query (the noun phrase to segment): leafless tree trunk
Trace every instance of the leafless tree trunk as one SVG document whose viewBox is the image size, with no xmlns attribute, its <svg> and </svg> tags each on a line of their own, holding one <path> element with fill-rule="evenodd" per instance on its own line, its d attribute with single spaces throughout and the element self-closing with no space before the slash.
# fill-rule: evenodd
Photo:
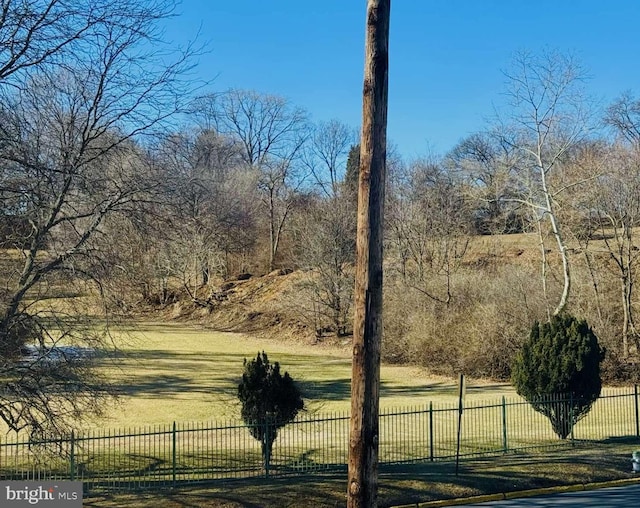
<svg viewBox="0 0 640 508">
<path fill-rule="evenodd" d="M 640 252 L 635 243 L 634 230 L 640 220 L 640 157 L 636 147 L 614 146 L 608 158 L 609 168 L 606 175 L 593 190 L 595 194 L 593 204 L 597 209 L 600 228 L 607 252 L 614 267 L 613 272 L 619 279 L 620 297 L 623 313 L 622 334 L 622 353 L 625 358 L 630 355 L 632 342 L 637 355 L 640 351 L 640 335 L 636 329 L 634 308 L 633 304 L 637 264 L 640 259 Z"/>
<path fill-rule="evenodd" d="M 388 40 L 389 34 L 390 0 L 368 0 L 367 11 L 364 83 L 363 98 L 363 119 L 360 162 L 356 257 L 355 303 L 351 398 L 351 416 L 349 450 L 347 506 L 351 508 L 373 508 L 377 507 L 378 469 L 380 357 L 382 327 L 383 231 L 383 211 L 385 188 L 386 138 L 388 83 Z"/>
<path fill-rule="evenodd" d="M 549 304 L 549 300 L 547 280 L 548 265 L 546 244 L 545 243 L 545 237 L 540 218 L 537 217 L 538 211 L 534 209 L 532 212 L 536 225 L 536 229 L 538 237 L 538 242 L 540 250 L 541 258 L 540 257 L 541 265 L 540 270 L 543 295 L 547 317 L 550 321 L 551 315 Z"/>
<path fill-rule="evenodd" d="M 339 337 L 351 332 L 354 281 L 353 264 L 355 257 L 355 227 L 351 202 L 342 195 L 333 197 L 325 199 L 319 198 L 310 202 L 302 217 L 298 218 L 300 241 L 301 246 L 299 255 L 303 265 L 313 268 L 307 274 L 306 280 L 299 286 L 308 292 L 309 296 L 302 299 L 298 298 L 295 305 L 302 308 L 306 307 L 306 313 L 314 318 L 306 320 L 314 324 L 317 337 L 321 337 L 327 331 L 333 332 Z"/>
<path fill-rule="evenodd" d="M 262 193 L 262 199 L 268 211 L 269 237 L 269 246 L 268 269 L 273 271 L 283 231 L 290 215 L 296 204 L 298 188 L 301 182 L 297 182 L 294 188 L 288 180 L 292 173 L 289 161 L 276 162 L 274 166 L 269 163 L 269 167 L 264 166 L 260 171 L 258 188 Z"/>
<path fill-rule="evenodd" d="M 419 161 L 410 163 L 402 178 L 398 178 L 390 188 L 393 196 L 388 200 L 388 212 L 387 224 L 390 230 L 390 235 L 398 249 L 400 258 L 405 259 L 400 268 L 407 285 L 434 301 L 449 306 L 453 298 L 452 280 L 456 271 L 460 268 L 463 257 L 468 247 L 471 216 L 467 213 L 462 188 L 441 165 L 438 161 Z"/>
<path fill-rule="evenodd" d="M 529 185 L 529 199 L 522 201 L 537 212 L 541 219 L 548 219 L 562 263 L 563 287 L 559 301 L 552 314 L 560 314 L 567 305 L 571 287 L 571 276 L 569 254 L 558 216 L 558 196 L 572 185 L 551 188 L 550 178 L 555 168 L 560 167 L 571 148 L 584 138 L 588 130 L 588 113 L 580 85 L 583 75 L 580 67 L 572 58 L 555 53 L 548 53 L 539 58 L 522 52 L 515 58 L 513 72 L 506 74 L 509 81 L 508 95 L 511 99 L 513 130 L 516 134 L 513 144 L 523 154 L 525 166 L 522 168 L 524 179 Z"/>
<path fill-rule="evenodd" d="M 184 289 L 194 296 L 194 302 L 199 305 L 204 301 L 197 296 L 198 290 L 209 283 L 211 277 L 228 275 L 229 269 L 229 256 L 243 253 L 252 247 L 255 230 L 255 206 L 251 203 L 257 201 L 256 182 L 256 171 L 247 170 L 242 161 L 239 145 L 231 139 L 211 131 L 197 129 L 172 134 L 159 145 L 159 159 L 164 175 L 161 196 L 166 208 L 166 250 L 171 253 L 173 274 L 184 281 Z"/>
<path fill-rule="evenodd" d="M 524 216 L 528 210 L 520 204 L 515 202 L 513 198 L 520 198 L 523 191 L 516 177 L 521 155 L 509 138 L 502 133 L 489 130 L 474 134 L 460 141 L 443 161 L 446 168 L 458 178 L 465 185 L 465 195 L 474 209 L 473 225 L 476 233 L 483 234 L 500 234 L 522 232 L 526 221 Z"/>
</svg>

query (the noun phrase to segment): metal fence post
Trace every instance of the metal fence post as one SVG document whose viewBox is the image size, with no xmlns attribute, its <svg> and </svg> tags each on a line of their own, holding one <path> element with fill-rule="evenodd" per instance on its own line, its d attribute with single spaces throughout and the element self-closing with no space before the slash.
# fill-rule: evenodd
<svg viewBox="0 0 640 508">
<path fill-rule="evenodd" d="M 70 480 L 73 481 L 75 480 L 75 435 L 73 430 L 71 431 L 70 444 Z"/>
<path fill-rule="evenodd" d="M 433 462 L 434 460 L 434 443 L 433 420 L 433 404 L 431 401 L 429 404 L 429 441 L 430 457 L 430 461 Z"/>
<path fill-rule="evenodd" d="M 639 416 L 638 397 L 638 386 L 636 383 L 634 386 L 634 401 L 635 415 L 636 433 L 636 437 L 640 437 L 640 420 Z"/>
<path fill-rule="evenodd" d="M 570 418 L 569 422 L 571 426 L 570 429 L 571 442 L 572 446 L 575 446 L 574 439 L 574 408 L 573 393 L 571 393 L 570 396 L 570 407 L 569 418 Z"/>
<path fill-rule="evenodd" d="M 270 467 L 270 419 L 268 414 L 264 421 L 265 426 L 264 437 L 264 445 L 266 445 L 263 451 L 264 455 L 265 477 L 269 479 Z"/>
<path fill-rule="evenodd" d="M 506 405 L 506 401 L 505 396 L 502 396 L 502 419 L 503 441 L 503 452 L 505 455 L 508 451 L 507 430 Z"/>
<path fill-rule="evenodd" d="M 172 431 L 172 485 L 175 489 L 176 483 L 176 473 L 177 459 L 176 448 L 177 444 L 176 427 L 176 423 L 174 420 Z"/>
</svg>

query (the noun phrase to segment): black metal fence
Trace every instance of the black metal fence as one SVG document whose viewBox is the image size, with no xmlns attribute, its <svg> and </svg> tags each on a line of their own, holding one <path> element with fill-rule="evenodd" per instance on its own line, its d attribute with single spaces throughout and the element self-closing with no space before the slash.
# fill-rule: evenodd
<svg viewBox="0 0 640 508">
<path fill-rule="evenodd" d="M 252 438 L 245 424 L 233 421 L 195 424 L 179 424 L 115 431 L 91 431 L 35 441 L 23 439 L 19 435 L 0 442 L 0 480 L 50 479 L 83 481 L 87 490 L 106 489 L 132 490 L 148 487 L 165 486 L 214 480 L 275 475 L 300 474 L 345 469 L 348 457 L 349 415 L 336 413 L 328 415 L 306 415 L 279 429 L 269 461 L 263 459 L 259 442 Z M 458 404 L 430 404 L 426 406 L 387 411 L 380 413 L 379 460 L 381 465 L 424 462 L 454 459 L 459 450 L 460 457 L 501 454 L 519 450 L 571 445 L 577 442 L 594 442 L 616 437 L 640 436 L 638 388 L 605 391 L 594 404 L 588 415 L 574 425 L 568 439 L 560 439 L 553 431 L 548 418 L 533 410 L 530 404 L 519 398 L 466 403 L 461 415 Z M 574 402 L 565 397 L 546 398 L 545 403 L 570 405 Z M 458 443 L 458 421 L 461 425 Z M 275 425 L 267 431 L 276 432 Z"/>
</svg>

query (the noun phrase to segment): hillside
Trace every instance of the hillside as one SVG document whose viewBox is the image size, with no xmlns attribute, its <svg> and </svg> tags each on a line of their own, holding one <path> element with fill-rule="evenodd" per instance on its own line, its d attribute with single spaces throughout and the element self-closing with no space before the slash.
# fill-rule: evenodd
<svg viewBox="0 0 640 508">
<path fill-rule="evenodd" d="M 461 372 L 479 378 L 509 380 L 514 356 L 527 336 L 534 321 L 546 319 L 558 300 L 562 287 L 561 263 L 552 238 L 546 238 L 545 251 L 547 259 L 546 289 L 542 283 L 540 245 L 536 234 L 471 237 L 463 255 L 445 265 L 438 245 L 431 246 L 440 258 L 429 260 L 420 280 L 414 267 L 410 263 L 404 273 L 394 252 L 386 252 L 383 359 L 388 362 L 419 365 L 444 376 L 454 376 Z M 193 321 L 215 330 L 245 332 L 263 336 L 310 343 L 349 344 L 350 331 L 337 335 L 332 325 L 326 281 L 317 269 L 281 269 L 265 275 L 242 274 L 200 289 L 195 299 L 181 293 L 175 302 L 161 308 L 163 319 Z M 589 251 L 585 252 L 577 242 L 569 243 L 572 274 L 572 286 L 568 308 L 569 312 L 588 321 L 607 350 L 602 376 L 609 382 L 628 382 L 638 380 L 635 339 L 629 336 L 625 346 L 621 335 L 623 315 L 619 297 L 620 282 L 602 237 L 589 241 Z M 353 312 L 350 298 L 343 297 L 341 310 L 348 326 Z M 352 287 L 348 269 L 341 283 Z M 632 353 L 626 358 L 624 348 Z"/>
<path fill-rule="evenodd" d="M 184 320 L 195 320 L 221 331 L 236 331 L 275 335 L 282 334 L 310 339 L 314 334 L 303 321 L 296 316 L 290 300 L 290 296 L 302 279 L 306 277 L 306 272 L 280 269 L 262 276 L 247 274 L 241 274 L 231 279 L 200 290 L 195 301 L 185 295 L 161 311 L 167 319 Z"/>
<path fill-rule="evenodd" d="M 300 299 L 300 287 L 315 277 L 312 269 L 279 269 L 264 275 L 240 274 L 228 280 L 218 282 L 199 290 L 196 300 L 181 292 L 178 300 L 162 310 L 163 316 L 168 319 L 185 320 L 195 320 L 219 330 L 247 332 L 298 338 L 306 340 L 316 340 L 316 336 L 311 317 L 302 310 Z M 493 267 L 515 264 L 531 268 L 537 267 L 539 255 L 536 235 L 528 234 L 481 236 L 472 238 L 461 263 L 467 270 L 486 270 Z M 330 334 L 323 334 L 323 340 L 331 339 Z"/>
</svg>

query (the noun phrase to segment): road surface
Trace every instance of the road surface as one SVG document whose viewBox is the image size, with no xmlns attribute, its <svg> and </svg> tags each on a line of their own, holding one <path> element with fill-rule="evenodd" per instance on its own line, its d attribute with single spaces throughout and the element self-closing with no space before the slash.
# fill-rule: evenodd
<svg viewBox="0 0 640 508">
<path fill-rule="evenodd" d="M 489 507 L 510 508 L 538 508 L 559 506 L 564 508 L 571 507 L 576 508 L 580 507 L 607 508 L 635 508 L 640 506 L 640 485 L 632 485 L 634 486 L 616 487 L 540 496 L 525 498 L 464 505 L 483 508 Z"/>
</svg>

